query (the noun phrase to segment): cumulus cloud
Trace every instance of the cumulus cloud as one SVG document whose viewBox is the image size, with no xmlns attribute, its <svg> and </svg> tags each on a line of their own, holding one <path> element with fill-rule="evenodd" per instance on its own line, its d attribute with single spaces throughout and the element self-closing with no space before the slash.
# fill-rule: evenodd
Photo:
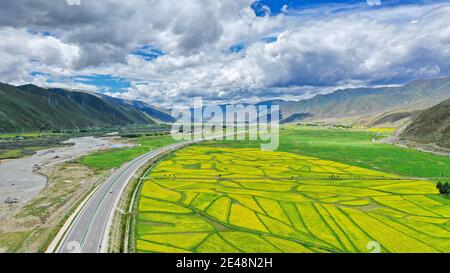
<svg viewBox="0 0 450 273">
<path fill-rule="evenodd" d="M 70 69 L 77 60 L 79 56 L 79 48 L 74 45 L 64 43 L 54 37 L 46 36 L 39 34 L 33 34 L 24 29 L 16 29 L 8 27 L 0 29 L 0 35 L 1 39 L 0 46 L 0 77 L 3 81 L 12 82 L 18 82 L 26 80 L 31 81 L 31 73 L 38 67 L 41 71 L 45 71 Z"/>
<path fill-rule="evenodd" d="M 402 83 L 419 78 L 448 75 L 450 71 L 450 29 L 448 22 L 450 7 L 448 3 L 375 8 L 358 6 L 301 10 L 285 7 L 281 13 L 272 16 L 269 8 L 262 5 L 252 8 L 253 0 L 198 0 L 180 1 L 176 0 L 82 1 L 80 5 L 69 6 L 63 1 L 53 2 L 41 0 L 0 1 L 0 81 L 13 82 L 38 81 L 45 84 L 45 79 L 52 79 L 51 84 L 70 85 L 70 79 L 77 75 L 103 74 L 127 78 L 133 84 L 124 92 L 110 94 L 135 99 L 141 99 L 164 106 L 172 106 L 199 94 L 212 101 L 240 101 L 279 98 L 293 99 L 329 91 L 336 87 L 393 84 Z M 144 47 L 150 47 L 164 53 L 149 59 L 132 52 Z M 73 80 L 73 87 L 84 87 Z M 30 75 L 34 70 L 42 73 Z M 238 46 L 239 50 L 229 49 Z"/>
<path fill-rule="evenodd" d="M 301 23 L 297 27 L 287 30 L 279 35 L 277 42 L 269 44 L 256 44 L 247 50 L 248 57 L 246 61 L 259 68 L 265 73 L 263 85 L 277 87 L 290 85 L 305 86 L 337 85 L 351 82 L 367 84 L 400 83 L 414 78 L 429 77 L 435 77 L 448 74 L 450 70 L 450 66 L 448 22 L 445 18 L 450 15 L 450 5 L 425 9 L 414 8 L 388 11 L 354 13 Z M 418 23 L 412 24 L 412 20 L 418 20 Z M 402 17 L 397 17 L 401 11 Z"/>
<path fill-rule="evenodd" d="M 168 52 L 175 53 L 191 54 L 212 45 L 221 42 L 222 44 L 239 36 L 248 36 L 243 32 L 251 30 L 255 15 L 250 7 L 252 0 L 227 1 L 223 0 L 216 1 L 198 0 L 181 1 L 173 0 L 135 0 L 123 1 L 119 0 L 87 1 L 78 6 L 68 5 L 63 1 L 31 0 L 7 0 L 0 3 L 0 26 L 24 27 L 39 30 L 51 30 L 58 34 L 63 41 L 76 42 L 82 45 L 98 45 L 106 44 L 123 49 L 129 49 L 140 44 L 151 44 L 165 48 Z M 225 37 L 225 27 L 227 32 Z"/>
</svg>

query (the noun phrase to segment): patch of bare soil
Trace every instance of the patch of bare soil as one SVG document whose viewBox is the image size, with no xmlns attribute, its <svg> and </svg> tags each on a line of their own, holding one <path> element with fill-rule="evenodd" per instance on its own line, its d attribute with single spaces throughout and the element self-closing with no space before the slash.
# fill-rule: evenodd
<svg viewBox="0 0 450 273">
<path fill-rule="evenodd" d="M 40 170 L 41 174 L 46 176 L 48 179 L 45 189 L 40 192 L 38 196 L 28 203 L 6 204 L 0 204 L 0 249 L 5 252 L 39 252 L 44 251 L 65 220 L 72 211 L 77 203 L 100 181 L 101 181 L 107 172 L 95 174 L 87 167 L 74 163 L 60 163 Z"/>
<path fill-rule="evenodd" d="M 439 146 L 435 144 L 424 144 L 411 141 L 401 140 L 399 138 L 400 134 L 404 131 L 407 125 L 405 125 L 397 130 L 395 133 L 388 137 L 382 139 L 377 142 L 391 144 L 404 148 L 411 148 L 416 150 L 422 152 L 430 153 L 435 155 L 446 156 L 450 157 L 450 149 L 447 149 Z"/>
<path fill-rule="evenodd" d="M 441 156 L 446 156 L 450 157 L 450 150 L 439 146 L 435 144 L 423 144 L 415 142 L 410 141 L 400 140 L 394 137 L 391 137 L 378 141 L 384 143 L 391 144 L 404 148 L 410 148 L 419 151 Z"/>
</svg>

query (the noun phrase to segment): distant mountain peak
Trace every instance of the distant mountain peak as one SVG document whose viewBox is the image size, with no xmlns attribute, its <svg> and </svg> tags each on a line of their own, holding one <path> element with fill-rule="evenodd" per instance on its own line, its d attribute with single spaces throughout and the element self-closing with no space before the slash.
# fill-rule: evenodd
<svg viewBox="0 0 450 273">
<path fill-rule="evenodd" d="M 60 88 L 55 88 L 45 89 L 32 84 L 22 85 L 18 87 L 0 83 L 0 117 L 0 132 L 15 132 L 21 130 L 49 130 L 62 128 L 71 129 L 110 126 L 121 126 L 131 124 L 154 124 L 155 122 L 170 122 L 171 116 L 153 108 L 149 105 L 138 107 L 131 102 L 126 102 L 122 100 L 95 93 L 77 90 L 71 91 Z"/>
<path fill-rule="evenodd" d="M 287 119 L 292 116 L 307 113 L 311 115 L 308 119 L 321 120 L 326 119 L 355 118 L 370 115 L 375 116 L 390 111 L 398 109 L 404 110 L 421 108 L 422 109 L 432 106 L 446 99 L 450 98 L 450 77 L 427 80 L 419 80 L 400 86 L 387 87 L 339 89 L 334 92 L 327 94 L 319 94 L 311 98 L 298 101 L 279 102 L 281 113 Z"/>
</svg>

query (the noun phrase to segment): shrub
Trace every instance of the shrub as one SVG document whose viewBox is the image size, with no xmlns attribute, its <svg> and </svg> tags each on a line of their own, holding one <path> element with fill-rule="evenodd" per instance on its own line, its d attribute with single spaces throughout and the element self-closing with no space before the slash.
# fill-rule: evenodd
<svg viewBox="0 0 450 273">
<path fill-rule="evenodd" d="M 440 194 L 449 194 L 450 190 L 450 186 L 448 182 L 443 182 L 439 181 L 436 186 L 437 189 L 439 190 Z"/>
</svg>

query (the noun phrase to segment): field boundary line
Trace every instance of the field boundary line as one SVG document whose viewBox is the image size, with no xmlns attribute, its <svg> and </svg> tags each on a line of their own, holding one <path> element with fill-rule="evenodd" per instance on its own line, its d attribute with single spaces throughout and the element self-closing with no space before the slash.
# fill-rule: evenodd
<svg viewBox="0 0 450 273">
<path fill-rule="evenodd" d="M 450 179 L 450 177 L 441 177 L 433 178 L 435 177 L 427 178 L 410 178 L 406 177 L 402 178 L 369 178 L 371 177 L 366 178 L 354 177 L 356 178 L 346 177 L 333 178 L 325 177 L 319 177 L 297 178 L 287 178 L 267 177 L 269 176 L 254 178 L 256 177 L 233 177 L 229 178 L 221 176 L 220 179 L 222 181 L 246 180 L 253 181 L 265 180 L 282 181 L 284 182 L 289 181 L 346 181 L 411 181 L 409 182 L 416 181 L 432 181 L 440 179 Z M 212 178 L 198 177 L 191 177 L 187 176 L 183 177 L 177 176 L 176 179 L 179 180 L 209 180 Z M 167 180 L 172 178 L 162 177 L 150 177 L 151 179 L 158 180 Z M 218 179 L 220 177 L 213 177 Z"/>
<path fill-rule="evenodd" d="M 128 212 L 127 212 L 130 216 L 132 212 L 133 212 L 136 200 L 136 198 L 139 192 L 142 188 L 142 183 L 143 185 L 144 178 L 157 164 L 160 160 L 161 159 L 157 159 L 149 164 L 151 166 L 148 166 L 142 176 L 140 176 L 137 185 L 136 185 L 131 199 L 128 205 Z M 129 252 L 130 238 L 130 230 L 133 218 L 134 217 L 128 217 L 128 215 L 126 215 L 127 219 L 126 220 L 126 224 L 124 234 L 123 251 L 124 253 L 128 253 Z"/>
</svg>

